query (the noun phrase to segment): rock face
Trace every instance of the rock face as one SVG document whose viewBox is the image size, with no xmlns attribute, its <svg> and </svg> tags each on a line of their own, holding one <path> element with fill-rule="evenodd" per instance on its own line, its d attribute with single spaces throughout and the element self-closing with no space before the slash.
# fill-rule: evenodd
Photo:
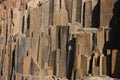
<svg viewBox="0 0 120 80">
<path fill-rule="evenodd" d="M 107 77 L 103 76 L 105 77 L 90 77 L 82 80 L 114 80 L 114 79 Z"/>
<path fill-rule="evenodd" d="M 120 24 L 119 25 L 120 17 L 119 15 L 120 11 L 120 0 L 62 0 L 0 0 L 0 80 L 82 80 L 80 79 L 87 80 L 114 80 L 111 78 L 105 76 L 108 76 L 120 79 L 120 65 L 119 61 L 120 57 L 120 32 L 119 28 Z M 88 77 L 88 73 L 92 75 L 91 77 Z"/>
</svg>

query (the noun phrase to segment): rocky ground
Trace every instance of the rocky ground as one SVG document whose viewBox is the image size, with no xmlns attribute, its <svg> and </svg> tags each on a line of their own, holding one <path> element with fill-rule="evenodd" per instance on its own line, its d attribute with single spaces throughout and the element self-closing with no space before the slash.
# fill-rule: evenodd
<svg viewBox="0 0 120 80">
<path fill-rule="evenodd" d="M 96 76 L 90 76 L 92 77 L 87 77 L 82 80 L 116 80 L 107 76 L 98 76 L 100 77 Z"/>
</svg>

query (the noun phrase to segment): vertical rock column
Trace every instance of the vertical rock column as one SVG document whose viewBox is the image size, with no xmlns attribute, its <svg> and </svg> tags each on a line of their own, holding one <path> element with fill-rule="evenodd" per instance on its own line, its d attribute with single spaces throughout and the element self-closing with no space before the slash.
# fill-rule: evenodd
<svg viewBox="0 0 120 80">
<path fill-rule="evenodd" d="M 91 26 L 92 21 L 91 23 L 92 19 L 91 21 L 92 18 L 92 1 L 88 1 L 84 3 L 86 4 L 85 5 L 84 16 L 84 27 L 88 28 L 92 27 Z"/>
<path fill-rule="evenodd" d="M 67 26 L 63 26 L 59 27 L 59 32 L 60 30 L 59 35 L 59 40 L 58 38 L 59 42 L 58 42 L 60 49 L 60 55 L 59 68 L 59 76 L 63 77 L 67 77 L 66 76 L 67 71 L 66 73 L 67 69 L 67 45 L 68 35 L 68 31 L 69 27 Z M 60 44 L 59 45 L 59 43 L 60 43 Z"/>
</svg>

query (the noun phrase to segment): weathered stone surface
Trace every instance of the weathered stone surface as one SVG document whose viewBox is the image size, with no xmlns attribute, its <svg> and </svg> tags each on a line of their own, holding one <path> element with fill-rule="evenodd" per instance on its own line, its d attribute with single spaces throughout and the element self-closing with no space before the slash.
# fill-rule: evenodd
<svg viewBox="0 0 120 80">
<path fill-rule="evenodd" d="M 58 0 L 54 0 L 54 7 L 53 20 L 53 25 L 56 26 L 60 25 L 60 11 L 59 13 L 60 7 L 60 1 Z"/>
<path fill-rule="evenodd" d="M 48 29 L 49 25 L 49 0 L 47 2 L 41 5 L 42 12 L 41 15 L 42 20 L 41 23 L 41 30 L 44 31 L 44 28 L 47 27 Z"/>
<path fill-rule="evenodd" d="M 78 46 L 79 44 L 79 49 L 81 50 L 79 50 L 81 54 L 86 55 L 91 55 L 92 53 L 92 33 L 88 34 L 77 34 L 77 37 L 79 41 L 77 44 Z"/>
<path fill-rule="evenodd" d="M 111 65 L 112 72 L 111 73 L 113 77 L 118 77 L 118 79 L 120 74 L 119 69 L 119 65 L 120 67 L 119 60 L 119 56 L 120 58 L 119 52 L 120 54 L 119 50 L 112 50 L 112 60 L 111 58 L 112 62 L 112 67 Z"/>
<path fill-rule="evenodd" d="M 107 69 L 107 59 L 105 55 L 102 60 L 102 75 L 107 75 L 109 73 L 107 73 L 109 69 Z"/>
<path fill-rule="evenodd" d="M 82 80 L 113 80 L 115 79 L 111 78 L 105 76 L 101 77 L 96 77 L 98 76 L 95 77 L 91 76 L 93 77 L 89 77 Z"/>
<path fill-rule="evenodd" d="M 76 22 L 76 18 L 77 8 L 77 0 L 73 0 L 73 4 L 72 13 L 72 23 Z"/>
<path fill-rule="evenodd" d="M 90 27 L 91 27 L 92 21 L 92 1 L 86 1 L 85 4 L 85 10 L 84 15 L 85 13 L 84 19 L 85 19 L 84 23 L 84 27 L 87 27 L 85 28 Z"/>
<path fill-rule="evenodd" d="M 65 0 L 61 0 L 61 4 L 60 13 L 60 25 L 63 26 L 67 25 L 68 21 L 68 13 L 65 6 Z"/>
<path fill-rule="evenodd" d="M 81 65 L 82 75 L 84 76 L 88 74 L 89 74 L 89 70 L 90 62 L 91 57 L 90 56 L 82 55 L 81 56 Z"/>
<path fill-rule="evenodd" d="M 60 29 L 60 37 L 59 35 L 60 39 L 60 51 L 61 49 L 60 54 L 60 60 L 59 65 L 63 67 L 59 67 L 60 72 L 59 75 L 60 76 L 65 77 L 66 76 L 67 66 L 66 68 L 67 60 L 67 50 L 66 46 L 68 41 L 67 38 L 68 40 L 68 33 L 69 27 L 67 26 L 61 26 Z"/>
<path fill-rule="evenodd" d="M 31 57 L 25 57 L 23 60 L 23 74 L 30 74 L 31 72 L 30 68 L 31 70 Z"/>
<path fill-rule="evenodd" d="M 22 74 L 18 73 L 15 74 L 15 79 L 18 80 L 22 80 Z"/>
<path fill-rule="evenodd" d="M 115 1 L 113 0 L 112 1 L 106 0 L 100 0 L 101 4 L 100 9 L 100 26 L 105 26 L 106 28 L 109 24 L 113 15 L 113 10 L 112 10 L 114 7 L 115 2 L 116 4 L 116 0 Z M 106 16 L 105 17 L 105 15 L 106 15 Z"/>
<path fill-rule="evenodd" d="M 13 11 L 13 15 L 12 24 L 12 28 L 13 26 L 12 32 L 13 34 L 22 33 L 22 25 L 23 15 L 21 11 Z"/>
<path fill-rule="evenodd" d="M 102 55 L 104 47 L 105 42 L 104 33 L 105 32 L 104 29 L 100 29 L 99 31 L 98 29 L 97 36 L 97 47 Z"/>
<path fill-rule="evenodd" d="M 92 73 L 95 77 L 96 76 L 100 75 L 100 54 L 98 49 L 97 48 L 94 52 L 93 60 L 92 65 Z"/>
<path fill-rule="evenodd" d="M 0 80 L 58 80 L 76 80 L 87 79 L 91 79 L 95 80 L 100 79 L 104 80 L 110 79 L 102 75 L 108 75 L 116 78 L 120 78 L 119 63 L 119 23 L 119 5 L 120 1 L 98 0 L 0 0 Z M 102 77 L 96 77 L 100 75 Z M 108 28 L 109 26 L 113 29 Z M 113 7 L 113 12 L 112 10 Z"/>
<path fill-rule="evenodd" d="M 42 20 L 42 14 L 41 9 L 42 11 L 41 7 L 37 7 L 39 8 L 35 8 L 31 10 L 30 9 L 29 20 L 31 21 L 27 21 L 30 23 L 27 23 L 31 25 L 28 25 L 30 30 L 30 33 L 35 32 L 39 32 L 41 29 L 41 22 L 42 24 L 41 20 L 42 22 L 41 18 Z M 36 15 L 36 13 L 37 13 L 37 14 Z"/>
</svg>

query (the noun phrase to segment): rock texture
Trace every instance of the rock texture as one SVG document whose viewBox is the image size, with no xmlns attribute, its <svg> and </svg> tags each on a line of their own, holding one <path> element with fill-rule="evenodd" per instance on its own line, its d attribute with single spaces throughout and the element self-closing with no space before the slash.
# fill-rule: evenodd
<svg viewBox="0 0 120 80">
<path fill-rule="evenodd" d="M 120 57 L 120 21 L 120 0 L 0 0 L 0 80 L 114 80 L 106 76 L 109 76 L 120 80 L 120 65 L 119 61 Z M 91 77 L 88 76 L 90 73 Z"/>
</svg>

